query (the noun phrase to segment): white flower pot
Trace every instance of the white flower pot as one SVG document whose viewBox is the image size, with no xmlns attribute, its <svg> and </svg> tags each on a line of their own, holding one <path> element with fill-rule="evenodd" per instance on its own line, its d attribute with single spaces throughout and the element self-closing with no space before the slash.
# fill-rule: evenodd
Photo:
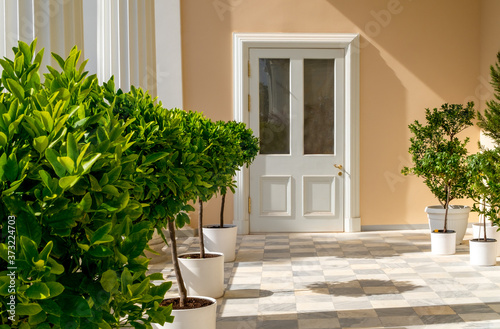
<svg viewBox="0 0 500 329">
<path fill-rule="evenodd" d="M 468 223 L 468 217 L 471 210 L 469 206 L 453 205 L 448 210 L 448 222 L 447 229 L 456 231 L 456 245 L 462 243 L 464 235 L 465 235 Z M 429 220 L 429 224 L 431 232 L 435 230 L 442 230 L 444 227 L 444 221 L 445 209 L 439 205 L 429 206 L 425 208 L 425 212 L 426 212 Z"/>
<path fill-rule="evenodd" d="M 215 298 L 221 297 L 224 293 L 224 255 L 221 253 L 209 253 L 212 254 L 217 255 L 217 257 L 207 258 L 183 258 L 180 256 L 192 254 L 194 253 L 185 253 L 180 255 L 178 259 L 182 275 L 184 280 L 188 295 L 193 296 L 205 296 Z"/>
<path fill-rule="evenodd" d="M 455 253 L 456 249 L 456 232 L 448 230 L 448 233 L 438 232 L 431 232 L 431 251 L 433 254 L 444 255 L 450 255 Z"/>
<path fill-rule="evenodd" d="M 496 265 L 497 245 L 497 240 L 488 238 L 486 242 L 477 239 L 473 239 L 469 241 L 470 253 L 470 264 L 478 266 L 489 266 Z"/>
<path fill-rule="evenodd" d="M 490 238 L 498 240 L 500 240 L 500 232 L 496 231 L 498 230 L 498 226 L 492 226 L 492 223 L 488 220 L 486 229 L 487 229 L 486 235 L 488 239 Z M 474 223 L 472 224 L 473 232 L 473 239 L 483 238 L 484 236 L 484 230 L 483 223 Z M 497 243 L 497 252 L 496 256 L 500 256 L 500 243 Z"/>
<path fill-rule="evenodd" d="M 210 226 L 204 227 L 203 230 L 205 249 L 206 252 L 219 252 L 224 254 L 224 262 L 233 262 L 235 259 L 236 244 L 237 236 L 237 225 L 224 225 L 223 228 Z"/>
<path fill-rule="evenodd" d="M 186 309 L 172 310 L 171 315 L 175 317 L 173 323 L 166 323 L 163 325 L 153 323 L 152 325 L 154 329 L 191 329 L 195 328 L 212 329 L 216 329 L 216 312 L 217 304 L 215 299 L 207 297 L 202 297 L 192 296 L 194 297 L 211 300 L 212 304 L 204 307 L 193 309 Z"/>
</svg>

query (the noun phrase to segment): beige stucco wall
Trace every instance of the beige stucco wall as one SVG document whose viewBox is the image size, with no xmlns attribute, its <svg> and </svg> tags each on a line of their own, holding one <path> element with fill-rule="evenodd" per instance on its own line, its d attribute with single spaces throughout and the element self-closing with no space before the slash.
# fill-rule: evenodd
<svg viewBox="0 0 500 329">
<path fill-rule="evenodd" d="M 481 81 L 478 77 L 486 76 L 483 66 L 492 62 L 497 51 L 485 44 L 497 40 L 500 24 L 495 13 L 499 12 L 500 1 L 454 0 L 219 0 L 182 0 L 181 5 L 184 105 L 185 109 L 197 110 L 216 120 L 232 120 L 232 32 L 323 32 L 334 33 L 361 33 L 360 86 L 361 176 L 361 210 L 362 225 L 426 224 L 424 206 L 437 203 L 419 178 L 401 176 L 400 170 L 410 159 L 407 152 L 410 134 L 407 127 L 414 119 L 424 120 L 424 107 L 439 107 L 443 102 L 458 103 L 479 99 L 476 94 Z M 206 206 L 207 221 L 215 223 L 219 202 L 214 200 Z M 472 136 L 471 145 L 475 145 L 479 135 L 478 129 L 472 128 L 467 133 Z M 229 199 L 226 215 L 232 219 L 232 200 Z M 488 37 L 479 37 L 486 31 L 497 30 Z M 495 54 L 485 54 L 493 50 Z"/>
</svg>

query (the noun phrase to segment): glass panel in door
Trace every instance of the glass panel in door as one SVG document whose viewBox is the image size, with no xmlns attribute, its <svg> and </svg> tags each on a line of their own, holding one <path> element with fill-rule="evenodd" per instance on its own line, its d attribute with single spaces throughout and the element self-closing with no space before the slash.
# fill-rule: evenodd
<svg viewBox="0 0 500 329">
<path fill-rule="evenodd" d="M 304 59 L 304 154 L 334 154 L 334 118 L 335 82 L 334 84 L 335 59 Z"/>
<path fill-rule="evenodd" d="M 260 142 L 260 154 L 290 154 L 290 59 L 259 58 L 259 98 Z"/>
</svg>

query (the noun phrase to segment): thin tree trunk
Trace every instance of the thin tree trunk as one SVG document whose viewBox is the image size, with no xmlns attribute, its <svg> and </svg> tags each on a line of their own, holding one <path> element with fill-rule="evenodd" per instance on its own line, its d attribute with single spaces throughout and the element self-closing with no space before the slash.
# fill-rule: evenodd
<svg viewBox="0 0 500 329">
<path fill-rule="evenodd" d="M 199 200 L 198 198 L 199 206 L 199 216 L 198 220 L 199 236 L 200 256 L 200 258 L 205 258 L 204 242 L 203 231 L 203 203 L 200 198 Z"/>
<path fill-rule="evenodd" d="M 444 228 L 443 232 L 446 233 L 447 231 L 447 226 L 448 212 L 449 204 L 450 188 L 448 185 L 446 188 L 446 196 L 445 213 L 444 224 Z"/>
<path fill-rule="evenodd" d="M 170 245 L 173 265 L 178 285 L 179 294 L 180 300 L 180 307 L 184 307 L 187 297 L 187 291 L 182 276 L 178 260 L 177 247 L 175 233 L 175 228 L 173 220 L 168 220 L 168 228 L 170 240 Z"/>
<path fill-rule="evenodd" d="M 483 214 L 483 222 L 484 236 L 484 240 L 486 243 L 487 239 L 486 232 L 487 232 L 486 225 L 486 216 L 487 215 Z M 485 202 L 483 198 L 483 209 L 484 211 L 486 204 L 485 206 Z"/>
<path fill-rule="evenodd" d="M 224 224 L 224 211 L 225 203 L 226 193 L 222 194 L 221 206 L 220 215 L 220 228 L 223 228 Z"/>
</svg>

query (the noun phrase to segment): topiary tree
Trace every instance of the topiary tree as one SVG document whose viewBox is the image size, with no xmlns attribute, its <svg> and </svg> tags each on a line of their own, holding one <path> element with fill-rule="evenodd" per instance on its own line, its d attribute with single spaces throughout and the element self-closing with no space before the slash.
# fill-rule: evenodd
<svg viewBox="0 0 500 329">
<path fill-rule="evenodd" d="M 133 176 L 136 186 L 133 192 L 134 197 L 141 201 L 144 207 L 144 211 L 141 220 L 150 222 L 167 244 L 167 241 L 162 232 L 164 228 L 168 228 L 174 271 L 178 282 L 181 308 L 187 304 L 187 293 L 178 262 L 178 257 L 175 233 L 175 229 L 190 223 L 188 212 L 195 210 L 189 203 L 196 201 L 200 195 L 205 195 L 212 186 L 209 182 L 212 177 L 207 168 L 210 162 L 206 149 L 208 145 L 205 136 L 209 122 L 202 114 L 194 112 L 186 112 L 178 109 L 166 110 L 149 95 L 140 89 L 133 88 L 129 93 L 114 92 L 114 84 L 111 79 L 106 85 L 106 96 L 110 102 L 114 103 L 114 112 L 118 114 L 120 118 L 127 118 L 135 120 L 125 129 L 135 133 L 134 138 L 135 143 L 131 148 L 132 153 L 138 153 L 137 164 L 137 169 Z"/>
<path fill-rule="evenodd" d="M 477 125 L 483 129 L 484 133 L 495 141 L 496 145 L 500 145 L 500 76 L 500 51 L 497 54 L 497 61 L 494 65 L 490 66 L 491 85 L 493 86 L 495 93 L 495 99 L 491 100 L 486 103 L 487 107 L 484 112 L 484 116 L 478 111 L 478 121 Z"/>
<path fill-rule="evenodd" d="M 469 196 L 474 200 L 474 204 L 472 210 L 484 216 L 484 241 L 487 241 L 486 231 L 486 218 L 490 219 L 497 227 L 500 223 L 499 213 L 500 215 L 500 149 L 496 148 L 491 150 L 482 150 L 476 154 L 470 155 L 467 160 L 468 164 Z"/>
<path fill-rule="evenodd" d="M 426 125 L 422 124 L 416 121 L 408 126 L 413 135 L 410 141 L 409 153 L 412 155 L 413 167 L 404 167 L 401 172 L 405 175 L 412 174 L 424 178 L 424 182 L 438 200 L 445 210 L 445 217 L 443 231 L 447 232 L 447 221 L 448 209 L 451 201 L 457 198 L 461 198 L 467 195 L 467 169 L 466 158 L 467 152 L 466 145 L 469 139 L 460 140 L 458 134 L 468 127 L 472 125 L 472 120 L 475 116 L 474 103 L 470 101 L 465 108 L 460 104 L 443 104 L 440 109 L 426 109 Z"/>
<path fill-rule="evenodd" d="M 139 201 L 133 198 L 134 181 L 128 178 L 136 169 L 137 154 L 130 152 L 132 134 L 124 131 L 131 121 L 118 119 L 112 112 L 113 105 L 107 102 L 95 76 L 88 76 L 84 69 L 86 62 L 77 67 L 81 53 L 74 47 L 66 60 L 53 53 L 61 69 L 50 68 L 42 84 L 38 71 L 44 50 L 35 55 L 36 41 L 29 45 L 19 41 L 19 48 L 14 48 L 15 60 L 0 59 L 3 69 L 0 87 L 0 217 L 11 219 L 0 223 L 3 236 L 14 236 L 15 244 L 0 244 L 0 257 L 7 262 L 0 265 L 0 294 L 2 298 L 0 309 L 3 324 L 0 328 L 119 328 L 124 325 L 140 328 L 151 328 L 151 322 L 162 323 L 173 320 L 170 316 L 171 308 L 160 308 L 159 304 L 172 283 L 165 282 L 158 286 L 153 285 L 152 280 L 163 280 L 161 274 L 146 275 L 149 259 L 143 256 L 152 227 L 150 223 L 138 221 L 143 211 Z M 15 269 L 15 283 L 13 289 L 11 277 L 6 276 L 6 263 Z M 15 310 L 8 304 L 8 300 L 15 300 Z"/>
<path fill-rule="evenodd" d="M 231 152 L 227 152 L 229 160 L 226 166 L 226 170 L 222 174 L 223 178 L 220 187 L 220 193 L 222 197 L 220 213 L 220 221 L 219 225 L 222 229 L 224 225 L 224 211 L 226 194 L 228 189 L 234 194 L 236 186 L 234 179 L 235 173 L 245 165 L 248 167 L 253 161 L 257 155 L 259 150 L 259 142 L 258 138 L 254 136 L 252 130 L 246 127 L 244 123 L 240 122 L 230 121 L 226 125 L 228 132 L 228 139 L 233 142 L 233 147 L 230 148 Z"/>
</svg>

